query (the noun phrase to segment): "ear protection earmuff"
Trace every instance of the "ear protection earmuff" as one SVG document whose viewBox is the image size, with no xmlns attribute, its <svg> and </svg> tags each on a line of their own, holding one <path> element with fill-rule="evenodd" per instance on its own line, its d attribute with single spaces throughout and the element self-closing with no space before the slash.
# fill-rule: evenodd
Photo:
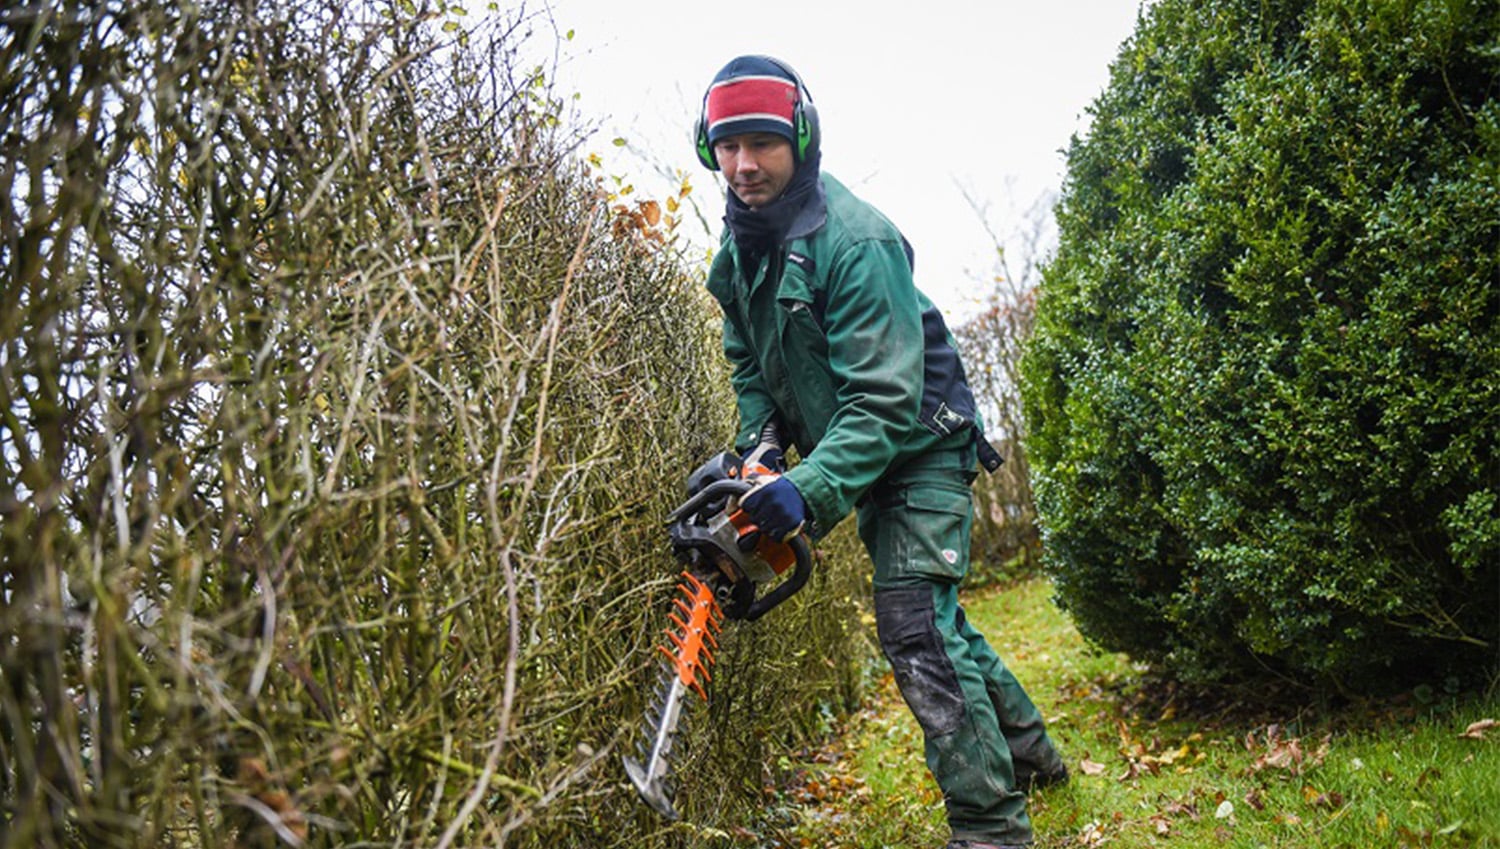
<svg viewBox="0 0 1500 849">
<path fill-rule="evenodd" d="M 820 144 L 820 126 L 816 108 L 809 92 L 798 73 L 784 62 L 769 56 L 759 56 L 786 73 L 796 83 L 797 99 L 793 107 L 793 149 L 795 162 L 800 165 L 817 154 Z M 700 163 L 710 170 L 717 171 L 719 167 L 708 138 L 707 102 L 709 93 L 705 91 L 694 133 L 696 153 Z"/>
</svg>

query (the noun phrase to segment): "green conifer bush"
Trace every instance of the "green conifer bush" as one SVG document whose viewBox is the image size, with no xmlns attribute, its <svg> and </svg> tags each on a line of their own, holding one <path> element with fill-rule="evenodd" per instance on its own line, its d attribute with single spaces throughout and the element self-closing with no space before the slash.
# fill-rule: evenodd
<svg viewBox="0 0 1500 849">
<path fill-rule="evenodd" d="M 1500 36 L 1500 9 L 1492 2 L 1162 0 L 1150 6 L 1113 66 L 1110 84 L 1094 105 L 1091 131 L 1070 146 L 1059 252 L 1045 272 L 1034 339 L 1024 362 L 1030 457 L 1058 596 L 1092 639 L 1200 680 L 1269 672 L 1304 681 L 1373 689 L 1413 680 L 1482 680 L 1500 656 Z"/>
</svg>

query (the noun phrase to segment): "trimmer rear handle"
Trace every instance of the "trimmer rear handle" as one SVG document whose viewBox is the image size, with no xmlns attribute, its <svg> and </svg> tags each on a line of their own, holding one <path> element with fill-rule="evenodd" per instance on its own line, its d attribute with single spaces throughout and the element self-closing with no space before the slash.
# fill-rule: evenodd
<svg viewBox="0 0 1500 849">
<path fill-rule="evenodd" d="M 800 534 L 786 544 L 792 548 L 796 561 L 792 575 L 785 579 L 764 596 L 753 603 L 743 617 L 744 620 L 753 622 L 783 602 L 801 589 L 806 584 L 811 572 L 812 557 L 810 548 L 804 535 Z"/>
</svg>

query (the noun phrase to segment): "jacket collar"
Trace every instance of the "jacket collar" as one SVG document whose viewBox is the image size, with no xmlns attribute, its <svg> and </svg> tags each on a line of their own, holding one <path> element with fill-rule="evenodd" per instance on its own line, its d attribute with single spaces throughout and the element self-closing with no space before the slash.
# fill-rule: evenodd
<svg viewBox="0 0 1500 849">
<path fill-rule="evenodd" d="M 813 194 L 794 218 L 784 238 L 784 242 L 807 237 L 818 231 L 827 221 L 827 201 L 824 181 L 820 178 L 816 182 Z"/>
</svg>

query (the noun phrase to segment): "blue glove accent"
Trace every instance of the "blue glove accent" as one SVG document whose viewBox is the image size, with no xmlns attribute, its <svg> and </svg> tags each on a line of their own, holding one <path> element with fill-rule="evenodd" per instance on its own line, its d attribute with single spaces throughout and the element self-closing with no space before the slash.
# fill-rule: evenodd
<svg viewBox="0 0 1500 849">
<path fill-rule="evenodd" d="M 801 530 L 806 520 L 806 504 L 796 487 L 786 477 L 778 477 L 769 483 L 756 487 L 740 499 L 741 506 L 763 532 L 780 541 L 789 541 Z"/>
</svg>

